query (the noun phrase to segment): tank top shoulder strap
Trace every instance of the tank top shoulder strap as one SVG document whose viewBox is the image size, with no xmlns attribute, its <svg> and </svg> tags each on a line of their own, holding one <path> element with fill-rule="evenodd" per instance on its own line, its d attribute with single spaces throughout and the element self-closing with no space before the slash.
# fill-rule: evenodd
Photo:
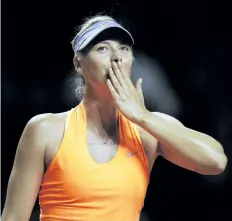
<svg viewBox="0 0 232 221">
<path fill-rule="evenodd" d="M 120 130 L 122 134 L 119 135 L 124 138 L 122 143 L 127 152 L 129 152 L 129 154 L 138 154 L 139 155 L 144 167 L 145 172 L 149 172 L 149 166 L 147 158 L 145 152 L 142 142 L 137 126 L 133 123 L 123 116 L 123 114 L 119 112 L 119 116 L 121 124 L 120 125 L 121 129 Z"/>
<path fill-rule="evenodd" d="M 76 122 L 76 112 L 78 108 L 79 105 L 77 105 L 77 106 L 73 108 L 68 112 L 65 122 L 64 130 L 64 134 L 63 139 L 67 136 L 69 136 L 75 131 L 73 130 L 76 125 L 75 122 L 76 124 L 75 120 Z"/>
<path fill-rule="evenodd" d="M 66 118 L 65 121 L 65 125 L 64 129 L 65 127 L 64 132 L 66 131 L 71 118 L 71 117 L 73 114 L 75 108 L 72 108 L 68 113 Z"/>
</svg>

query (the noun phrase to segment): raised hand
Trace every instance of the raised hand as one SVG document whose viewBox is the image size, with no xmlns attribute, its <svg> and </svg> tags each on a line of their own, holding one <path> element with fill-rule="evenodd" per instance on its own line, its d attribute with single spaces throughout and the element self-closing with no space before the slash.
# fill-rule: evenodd
<svg viewBox="0 0 232 221">
<path fill-rule="evenodd" d="M 109 69 L 109 73 L 110 79 L 107 80 L 107 84 L 112 95 L 115 100 L 117 106 L 121 113 L 129 120 L 135 123 L 137 123 L 142 115 L 148 112 L 146 108 L 144 103 L 144 99 L 142 89 L 142 80 L 143 79 L 139 78 L 136 83 L 136 88 L 133 84 L 129 76 L 126 75 L 123 68 L 122 64 L 119 60 L 119 62 L 112 62 L 112 68 Z"/>
</svg>

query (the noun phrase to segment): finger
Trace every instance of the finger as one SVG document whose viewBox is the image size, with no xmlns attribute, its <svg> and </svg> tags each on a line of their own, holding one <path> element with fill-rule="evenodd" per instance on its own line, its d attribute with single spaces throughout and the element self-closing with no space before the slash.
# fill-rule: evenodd
<svg viewBox="0 0 232 221">
<path fill-rule="evenodd" d="M 141 96 L 143 94 L 142 89 L 142 78 L 139 78 L 136 82 L 136 87 L 137 91 Z"/>
<path fill-rule="evenodd" d="M 107 80 L 107 84 L 110 91 L 112 95 L 115 99 L 118 99 L 119 97 L 119 95 L 115 89 L 112 83 L 108 78 Z"/>
<path fill-rule="evenodd" d="M 122 94 L 123 93 L 123 89 L 114 73 L 112 69 L 112 68 L 109 69 L 109 73 L 110 79 L 112 81 L 110 81 L 114 88 L 117 92 L 118 94 Z"/>
<path fill-rule="evenodd" d="M 115 75 L 117 78 L 119 82 L 123 89 L 128 89 L 128 87 L 125 80 L 122 71 L 123 73 L 123 68 L 122 70 L 119 66 L 119 61 L 117 64 L 114 60 L 112 63 L 112 68 L 115 74 Z"/>
<path fill-rule="evenodd" d="M 129 76 L 125 74 L 123 64 L 122 66 L 122 62 L 118 62 L 119 69 L 121 70 L 123 77 L 123 78 L 126 83 L 127 87 L 129 87 L 129 88 L 132 92 L 135 88 Z"/>
<path fill-rule="evenodd" d="M 139 95 L 140 100 L 144 105 L 144 98 L 142 88 L 142 78 L 139 78 L 136 83 L 136 89 Z"/>
</svg>

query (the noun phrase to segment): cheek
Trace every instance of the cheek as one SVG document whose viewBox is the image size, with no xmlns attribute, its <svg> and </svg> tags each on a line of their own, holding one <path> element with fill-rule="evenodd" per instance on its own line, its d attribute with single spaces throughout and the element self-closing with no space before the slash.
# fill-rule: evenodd
<svg viewBox="0 0 232 221">
<path fill-rule="evenodd" d="M 91 56 L 86 60 L 85 67 L 85 72 L 87 72 L 87 74 L 94 74 L 96 77 L 96 75 L 100 75 L 106 71 L 110 66 L 110 60 L 108 56 L 104 56 L 98 57 L 100 56 Z"/>
<path fill-rule="evenodd" d="M 130 77 L 131 74 L 132 66 L 132 61 L 126 61 L 128 62 L 124 62 L 123 64 L 126 75 L 127 73 Z"/>
</svg>

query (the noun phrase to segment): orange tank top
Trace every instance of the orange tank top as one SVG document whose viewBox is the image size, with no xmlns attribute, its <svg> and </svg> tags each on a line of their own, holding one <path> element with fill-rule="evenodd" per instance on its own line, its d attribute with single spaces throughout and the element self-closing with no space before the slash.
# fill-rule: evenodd
<svg viewBox="0 0 232 221">
<path fill-rule="evenodd" d="M 42 181 L 39 195 L 40 211 L 40 217 L 41 221 L 133 221 L 139 221 L 140 213 L 143 207 L 149 179 L 149 171 L 148 164 L 137 129 L 133 123 L 126 119 L 123 115 L 119 113 L 119 132 L 120 140 L 118 150 L 116 155 L 111 161 L 101 164 L 97 164 L 92 158 L 88 150 L 86 139 L 86 111 L 82 102 L 77 107 L 71 110 L 66 120 L 65 132 L 60 146 L 58 151 L 44 175 Z"/>
</svg>

